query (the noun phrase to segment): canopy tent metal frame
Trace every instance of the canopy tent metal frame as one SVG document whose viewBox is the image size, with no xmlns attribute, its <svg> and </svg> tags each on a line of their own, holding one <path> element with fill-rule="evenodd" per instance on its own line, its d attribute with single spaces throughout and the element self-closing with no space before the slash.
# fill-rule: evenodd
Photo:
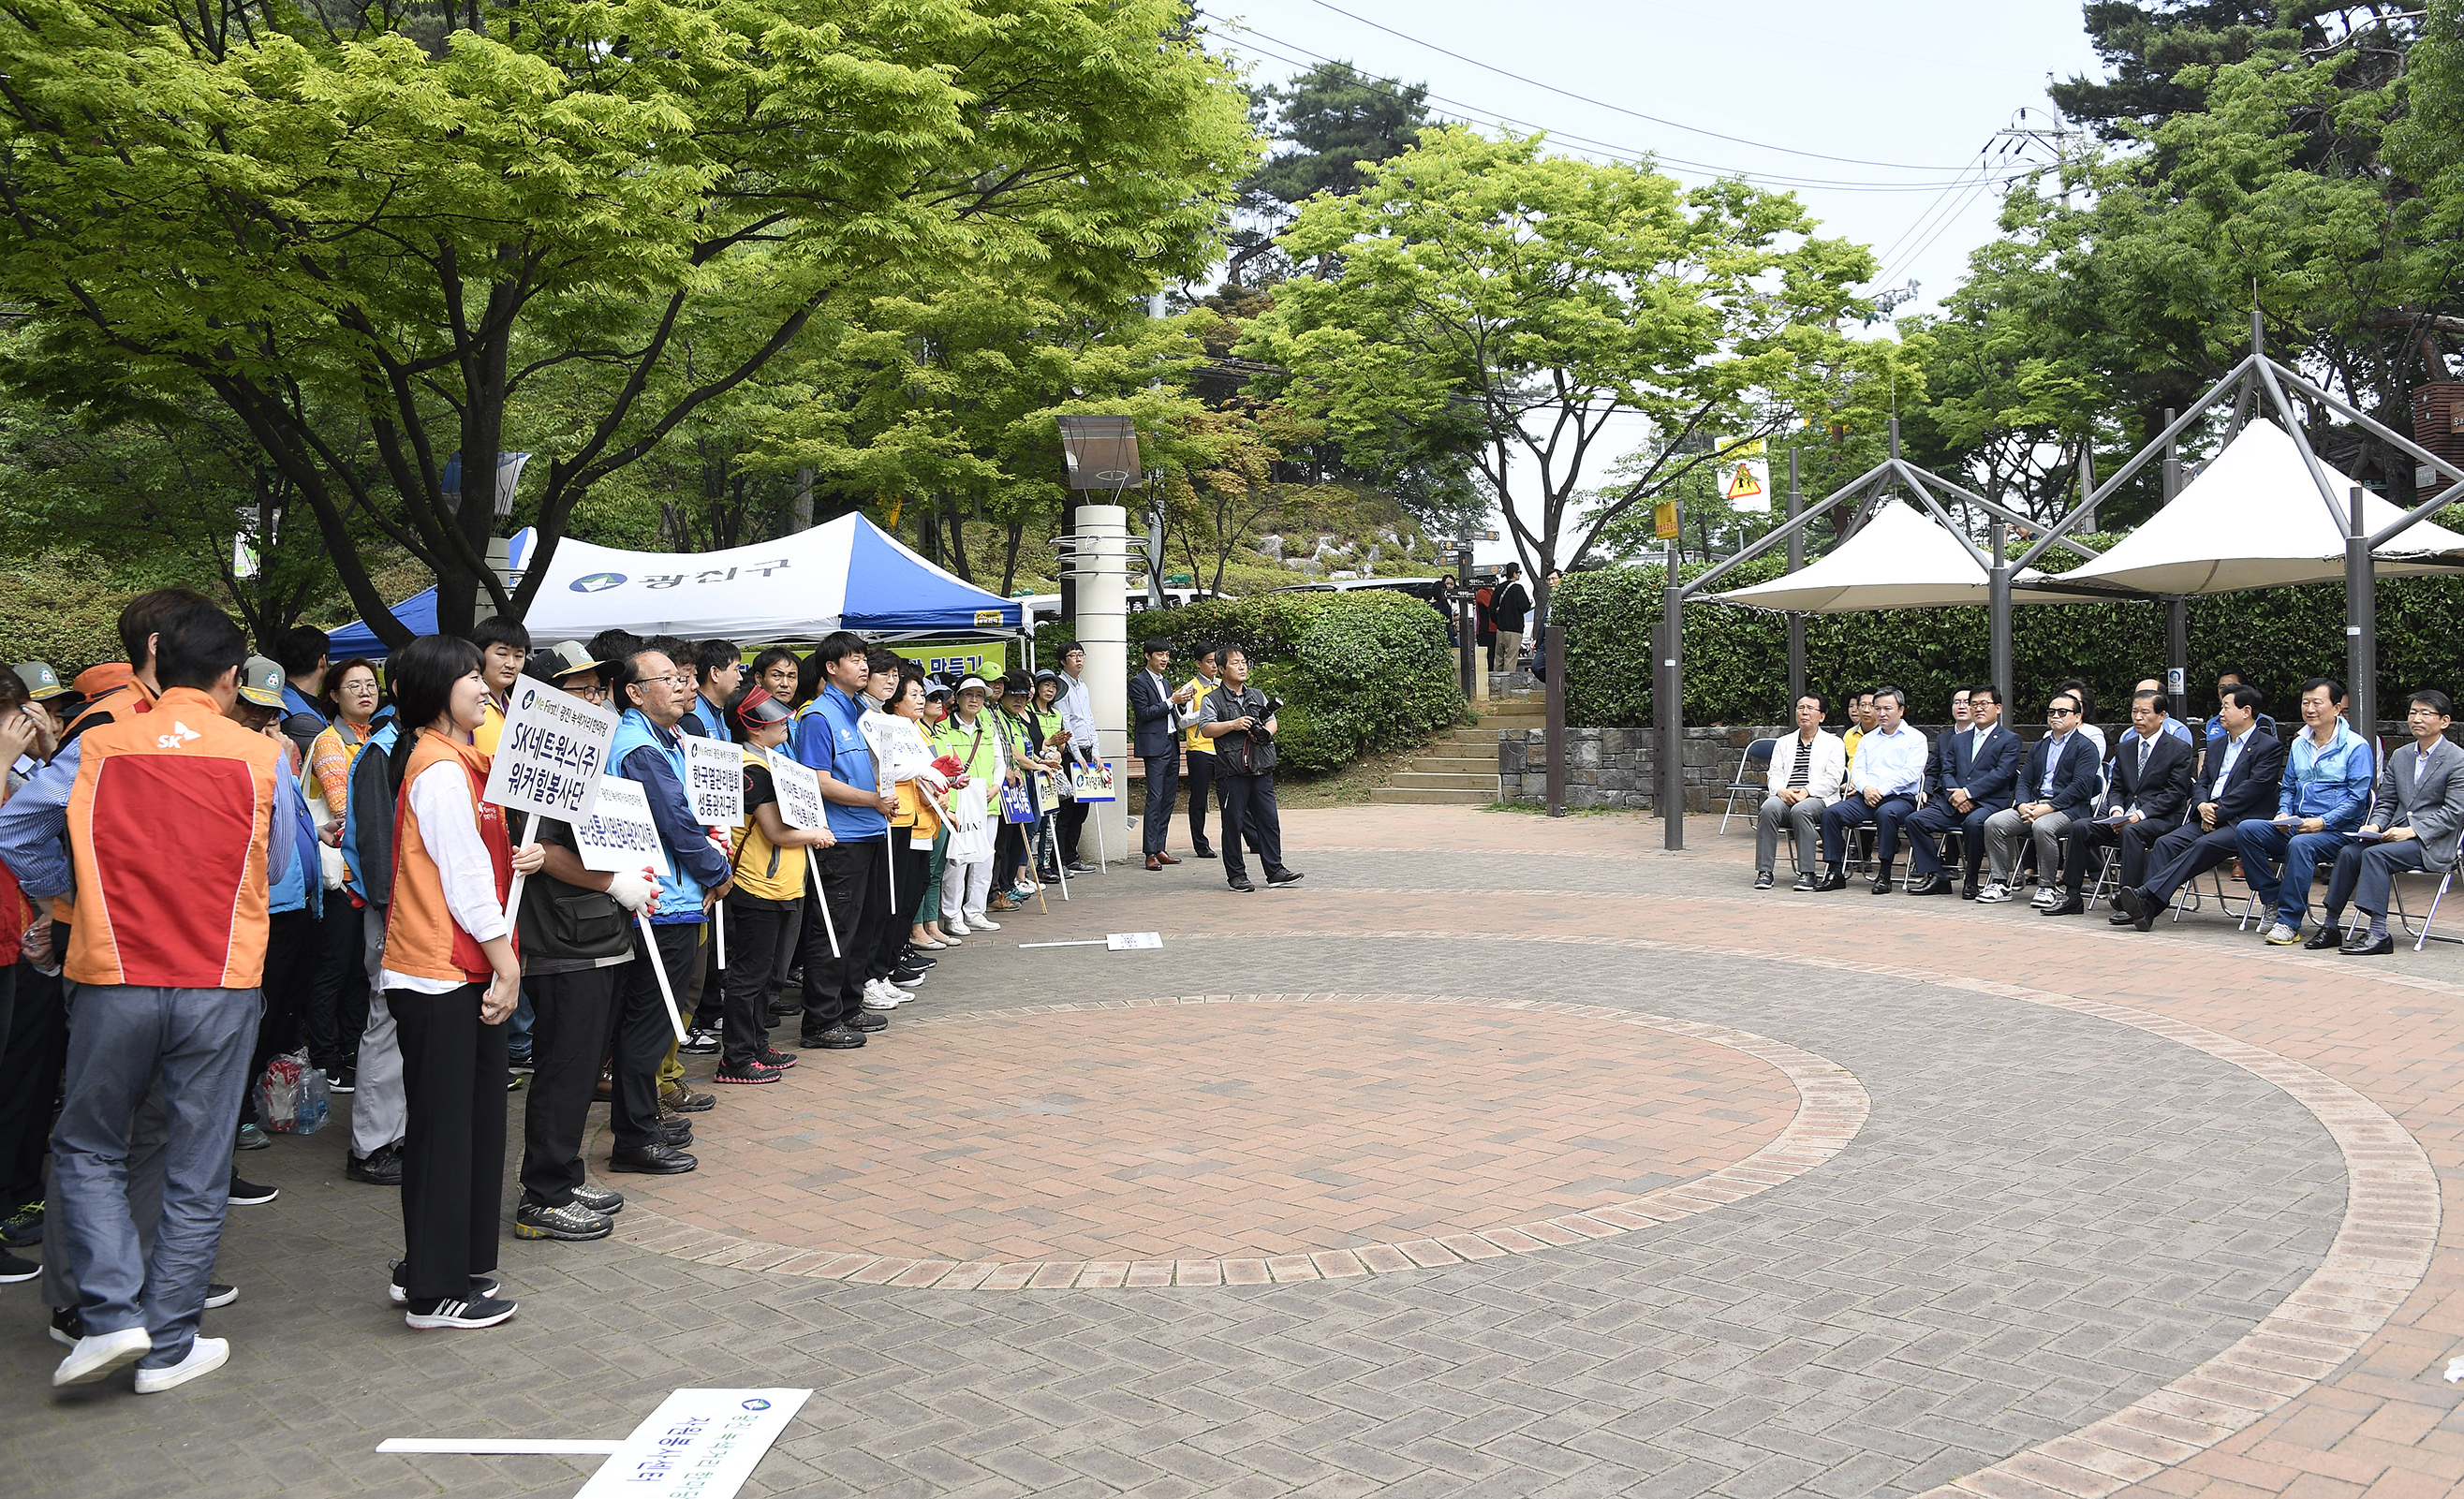
<svg viewBox="0 0 2464 1499">
<path fill-rule="evenodd" d="M 2376 639 L 2374 552 L 2456 499 L 2448 493 L 2418 504 L 2374 532 L 2366 530 L 2361 488 L 2336 495 L 2288 392 L 2297 392 L 2455 484 L 2464 485 L 2464 467 L 2438 456 L 2285 365 L 2268 354 L 2262 314 L 2253 309 L 2250 352 L 2101 484 L 2083 454 L 2078 503 L 2048 528 L 1941 476 L 1908 464 L 1901 455 L 1898 422 L 1890 424 L 1890 456 L 1808 511 L 1801 507 L 1794 450 L 1792 455 L 1788 521 L 1689 583 L 1679 583 L 1677 544 L 1667 547 L 1662 619 L 1655 631 L 1655 731 L 1659 743 L 1656 801 L 1661 812 L 1664 849 L 1683 848 L 1683 604 L 1736 567 L 1778 546 L 1787 545 L 1791 572 L 1802 565 L 1802 533 L 1814 519 L 1853 499 L 1860 505 L 1846 534 L 1854 535 L 1881 492 L 1903 484 L 1977 555 L 1990 574 L 1991 677 L 2007 703 L 2013 687 L 2011 580 L 2058 543 L 2092 559 L 2101 554 L 2071 534 L 2094 514 L 2098 506 L 2152 462 L 2162 461 L 2163 496 L 2168 503 L 2180 490 L 2179 439 L 2222 402 L 2235 402 L 2234 433 L 2263 400 L 2280 418 L 2345 543 L 2348 706 L 2365 737 L 2374 735 Z M 2187 715 L 2187 600 L 2182 597 L 2080 586 L 2078 593 L 2087 598 L 2159 597 L 2167 604 L 2167 666 L 2178 679 L 2177 706 Z M 1992 521 L 1990 554 L 1954 523 L 1927 486 L 1983 511 Z M 1793 695 L 1803 693 L 1803 616 L 1790 616 L 1790 675 Z M 2009 527 L 2042 532 L 2015 560 L 2009 555 Z"/>
</svg>

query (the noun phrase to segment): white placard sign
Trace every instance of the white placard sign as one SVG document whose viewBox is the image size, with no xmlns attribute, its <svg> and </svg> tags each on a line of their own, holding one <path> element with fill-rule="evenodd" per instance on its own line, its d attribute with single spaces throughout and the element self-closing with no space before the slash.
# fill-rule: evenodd
<svg viewBox="0 0 2464 1499">
<path fill-rule="evenodd" d="M 1125 950 L 1158 949 L 1163 945 L 1159 933 L 1154 932 L 1109 933 L 1105 942 L 1109 950 L 1117 951 Z"/>
<path fill-rule="evenodd" d="M 575 1499 L 726 1499 L 736 1493 L 810 1396 L 809 1389 L 678 1389 L 637 1427 L 580 1489 Z"/>
<path fill-rule="evenodd" d="M 695 818 L 706 826 L 740 827 L 745 819 L 743 801 L 743 755 L 739 747 L 731 742 L 688 735 L 683 738 L 689 771 L 688 792 Z"/>
<path fill-rule="evenodd" d="M 661 877 L 668 877 L 672 869 L 649 809 L 645 789 L 639 782 L 616 776 L 602 776 L 590 817 L 574 825 L 578 855 L 584 868 L 600 872 L 638 871 L 647 865 Z"/>
<path fill-rule="evenodd" d="M 781 751 L 774 751 L 769 755 L 777 793 L 780 818 L 788 828 L 812 831 L 826 826 L 826 803 L 822 793 L 817 773 Z"/>
<path fill-rule="evenodd" d="M 577 825 L 590 815 L 619 720 L 615 712 L 525 677 L 517 681 L 483 795 L 485 800 L 514 812 L 531 813 Z"/>
</svg>

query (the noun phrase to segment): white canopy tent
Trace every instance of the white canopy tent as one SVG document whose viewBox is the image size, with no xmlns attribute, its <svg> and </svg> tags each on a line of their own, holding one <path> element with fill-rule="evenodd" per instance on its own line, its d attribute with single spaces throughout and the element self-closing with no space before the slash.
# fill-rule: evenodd
<svg viewBox="0 0 2464 1499">
<path fill-rule="evenodd" d="M 2057 577 L 2060 582 L 2158 595 L 2195 596 L 2305 583 L 2345 582 L 2347 532 L 2322 503 L 2320 489 L 2291 437 L 2271 420 L 2252 420 L 2173 500 L 2097 559 Z M 2451 573 L 2464 568 L 2464 536 L 2424 520 L 2373 551 L 2373 573 L 2383 576 Z M 2401 517 L 2402 509 L 2374 494 L 2364 494 L 2365 524 L 2373 533 Z M 2348 495 L 2355 482 L 2321 463 L 2322 475 L 2336 495 Z"/>
<path fill-rule="evenodd" d="M 1781 612 L 1820 614 L 1986 605 L 1990 600 L 1990 576 L 1967 543 L 1904 501 L 1881 503 L 1869 520 L 1835 550 L 1797 571 L 1764 583 L 1710 595 L 1719 601 Z M 2013 580 L 2011 595 L 2013 603 L 2079 602 L 2078 595 L 2029 588 L 2026 584 L 2045 576 L 2032 569 Z"/>
</svg>

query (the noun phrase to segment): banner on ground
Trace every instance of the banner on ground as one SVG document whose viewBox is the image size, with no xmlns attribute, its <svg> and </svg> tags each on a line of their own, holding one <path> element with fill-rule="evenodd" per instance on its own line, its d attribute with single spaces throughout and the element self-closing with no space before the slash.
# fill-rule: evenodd
<svg viewBox="0 0 2464 1499">
<path fill-rule="evenodd" d="M 593 810 L 618 721 L 617 713 L 525 677 L 517 680 L 484 792 L 484 799 L 511 812 L 530 813 L 579 825 Z"/>
<path fill-rule="evenodd" d="M 578 856 L 585 869 L 601 872 L 637 871 L 647 866 L 663 879 L 672 873 L 669 858 L 650 812 L 645 789 L 639 782 L 617 776 L 602 776 L 588 817 L 574 824 Z"/>
<path fill-rule="evenodd" d="M 633 1430 L 581 1488 L 575 1499 L 725 1499 L 736 1494 L 779 1437 L 793 1422 L 811 1392 L 804 1389 L 677 1389 Z"/>
</svg>

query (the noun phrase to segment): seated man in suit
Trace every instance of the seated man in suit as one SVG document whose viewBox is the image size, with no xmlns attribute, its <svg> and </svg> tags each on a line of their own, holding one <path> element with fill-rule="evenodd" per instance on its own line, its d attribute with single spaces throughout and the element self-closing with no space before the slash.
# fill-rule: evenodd
<svg viewBox="0 0 2464 1499">
<path fill-rule="evenodd" d="M 2386 916 L 2394 874 L 2404 870 L 2441 873 L 2454 867 L 2464 816 L 2464 752 L 2445 737 L 2453 717 L 2453 704 L 2443 692 L 2423 689 L 2409 698 L 2408 723 L 2415 743 L 2390 751 L 2387 768 L 2378 777 L 2375 799 L 2359 833 L 2363 841 L 2347 840 L 2335 858 L 2321 927 L 2304 945 L 2317 950 L 2336 945 L 2346 955 L 2387 955 L 2394 949 Z M 2343 910 L 2348 902 L 2371 918 L 2366 929 L 2339 934 Z"/>
<path fill-rule="evenodd" d="M 2030 749 L 2012 807 L 1993 814 L 1985 823 L 1985 837 L 1991 880 L 1976 898 L 1983 904 L 2012 900 L 2013 876 L 2023 835 L 2034 840 L 2037 867 L 2047 894 L 2037 903 L 2052 903 L 2053 879 L 2062 836 L 2074 819 L 2084 813 L 2100 790 L 2101 765 L 2094 744 L 2079 729 L 2082 700 L 2073 692 L 2061 691 L 2053 695 L 2047 706 L 2048 734 Z"/>
<path fill-rule="evenodd" d="M 1925 734 L 1904 722 L 1905 694 L 1898 687 L 1880 687 L 1874 691 L 1875 724 L 1863 733 L 1848 772 L 1851 794 L 1826 808 L 1821 816 L 1820 846 L 1827 872 L 1815 889 L 1831 892 L 1845 888 L 1844 847 L 1847 827 L 1872 820 L 1877 827 L 1877 872 L 1871 887 L 1874 894 L 1887 893 L 1901 821 L 1916 809 L 1916 799 L 1923 788 L 1927 744 Z"/>
<path fill-rule="evenodd" d="M 2084 885 L 2099 847 L 2119 844 L 2122 884 L 2130 885 L 2144 879 L 2149 847 L 2184 821 L 2193 785 L 2192 747 L 2188 736 L 2171 733 L 2167 694 L 2144 688 L 2133 695 L 2132 728 L 2120 738 L 2107 791 L 2089 815 L 2074 819 L 2067 830 L 2062 899 L 2039 909 L 2047 916 L 2074 916 L 2085 913 Z"/>
<path fill-rule="evenodd" d="M 2342 684 L 2323 675 L 2302 683 L 2299 702 L 2304 729 L 2291 739 L 2273 815 L 2246 819 L 2236 829 L 2236 843 L 2245 876 L 2255 899 L 2275 911 L 2264 940 L 2274 946 L 2297 943 L 2319 863 L 2333 860 L 2369 809 L 2374 776 L 2374 750 L 2341 716 L 2346 694 Z"/>
<path fill-rule="evenodd" d="M 1755 890 L 1771 888 L 1778 840 L 1784 825 L 1794 842 L 1799 871 L 1795 890 L 1808 892 L 1815 888 L 1820 818 L 1825 808 L 1845 794 L 1846 757 L 1839 737 L 1822 728 L 1828 706 L 1821 694 L 1809 692 L 1795 702 L 1796 733 L 1776 744 L 1769 767 L 1770 794 L 1761 803 L 1757 817 Z"/>
<path fill-rule="evenodd" d="M 1984 857 L 1987 820 L 2010 806 L 2018 778 L 2022 749 L 2018 736 L 2001 724 L 1999 692 L 1989 684 L 1963 689 L 1968 701 L 1968 722 L 1947 730 L 1937 742 L 1934 775 L 1925 805 L 1903 824 L 1910 831 L 1910 865 L 1919 878 L 1908 886 L 1908 895 L 1947 894 L 1950 889 L 1932 838 L 1956 829 L 1962 832 L 1964 873 L 1960 893 L 1964 899 L 1977 899 L 1979 866 Z"/>
<path fill-rule="evenodd" d="M 2235 857 L 2237 824 L 2262 813 L 2275 801 L 2285 757 L 2285 748 L 2257 723 L 2263 697 L 2256 687 L 2239 684 L 2225 689 L 2220 709 L 2224 737 L 2208 745 L 2195 816 L 2158 840 L 2151 852 L 2152 871 L 2140 886 L 2124 885 L 2116 893 L 2114 923 L 2147 931 L 2169 904 L 2171 894 L 2198 875 Z"/>
<path fill-rule="evenodd" d="M 2170 695 L 2166 694 L 2167 710 L 2164 720 L 2164 731 L 2191 748 L 2194 765 L 2196 756 L 2196 741 L 2191 728 L 2170 711 Z M 2166 693 L 2164 681 L 2156 676 L 2140 679 L 2133 686 L 2133 699 L 2141 692 Z M 2135 727 L 2125 728 L 2117 743 L 2117 754 L 2122 748 L 2133 744 L 2138 731 Z"/>
</svg>

